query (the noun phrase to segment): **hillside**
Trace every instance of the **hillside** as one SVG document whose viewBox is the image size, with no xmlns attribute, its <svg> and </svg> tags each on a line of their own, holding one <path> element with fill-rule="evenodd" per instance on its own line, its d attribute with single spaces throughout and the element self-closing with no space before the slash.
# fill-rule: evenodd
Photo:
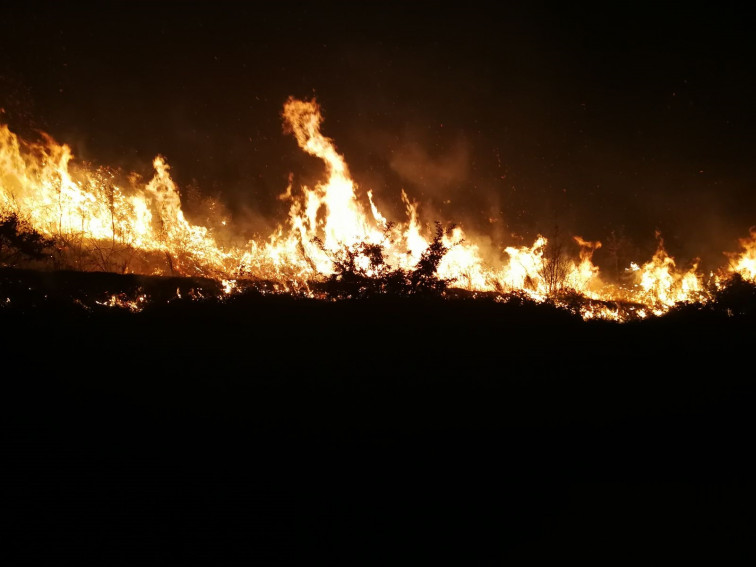
<svg viewBox="0 0 756 567">
<path fill-rule="evenodd" d="M 587 322 L 565 310 L 524 300 L 505 303 L 489 298 L 382 297 L 328 302 L 248 290 L 233 296 L 218 296 L 219 284 L 210 280 L 4 270 L 0 281 L 7 300 L 2 310 L 4 453 L 9 456 L 4 498 L 13 530 L 12 554 L 30 562 L 44 558 L 177 564 L 194 557 L 215 565 L 259 558 L 269 564 L 308 561 L 361 564 L 447 559 L 475 563 L 523 562 L 569 556 L 601 560 L 660 558 L 741 558 L 749 549 L 754 470 L 749 461 L 755 387 L 746 361 L 753 341 L 753 289 L 748 285 L 719 299 L 729 305 L 683 308 L 659 319 L 629 323 Z M 154 300 L 138 312 L 100 305 L 83 299 L 142 291 Z"/>
</svg>

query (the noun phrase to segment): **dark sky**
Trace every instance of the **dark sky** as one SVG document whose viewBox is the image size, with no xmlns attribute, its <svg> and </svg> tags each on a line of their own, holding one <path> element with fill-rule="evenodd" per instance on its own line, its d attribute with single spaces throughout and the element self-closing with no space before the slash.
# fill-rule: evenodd
<svg viewBox="0 0 756 567">
<path fill-rule="evenodd" d="M 462 2 L 450 7 L 436 2 L 204 2 L 26 2 L 0 9 L 0 105 L 3 119 L 20 132 L 37 126 L 71 145 L 77 158 L 150 174 L 150 162 L 158 153 L 165 156 L 181 188 L 193 183 L 209 194 L 219 194 L 242 219 L 246 210 L 284 221 L 284 211 L 274 197 L 285 189 L 290 171 L 300 183 L 313 181 L 321 165 L 297 149 L 294 138 L 283 134 L 280 112 L 287 97 L 317 98 L 325 116 L 323 131 L 344 155 L 360 188 L 374 190 L 380 209 L 402 221 L 401 188 L 424 205 L 425 221 L 461 222 L 470 231 L 488 232 L 506 244 L 530 244 L 534 235 L 554 228 L 604 242 L 611 231 L 625 231 L 645 255 L 656 248 L 654 232 L 660 230 L 669 251 L 681 261 L 699 256 L 718 264 L 756 221 L 754 36 L 745 10 L 722 3 L 623 3 Z"/>
</svg>

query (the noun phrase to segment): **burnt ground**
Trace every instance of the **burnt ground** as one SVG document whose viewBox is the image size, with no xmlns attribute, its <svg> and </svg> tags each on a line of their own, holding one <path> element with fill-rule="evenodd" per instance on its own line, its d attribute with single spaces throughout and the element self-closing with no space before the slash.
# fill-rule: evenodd
<svg viewBox="0 0 756 567">
<path fill-rule="evenodd" d="M 627 324 L 587 323 L 564 311 L 525 302 L 504 304 L 487 299 L 377 298 L 329 303 L 248 292 L 227 301 L 165 300 L 138 313 L 88 306 L 70 299 L 121 289 L 149 291 L 152 297 L 216 285 L 209 281 L 3 271 L 0 317 L 2 353 L 2 510 L 8 565 L 81 563 L 116 564 L 370 564 L 450 562 L 456 564 L 530 564 L 569 558 L 591 563 L 669 563 L 692 559 L 732 563 L 753 558 L 752 535 L 756 524 L 753 450 L 755 386 L 753 372 L 754 318 L 752 291 L 723 309 L 687 309 L 659 319 Z"/>
</svg>

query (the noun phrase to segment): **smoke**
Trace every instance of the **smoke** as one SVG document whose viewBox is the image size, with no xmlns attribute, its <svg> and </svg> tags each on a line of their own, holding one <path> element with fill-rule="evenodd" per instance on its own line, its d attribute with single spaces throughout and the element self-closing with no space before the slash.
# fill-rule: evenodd
<svg viewBox="0 0 756 567">
<path fill-rule="evenodd" d="M 419 193 L 431 196 L 441 201 L 455 196 L 468 180 L 470 169 L 470 150 L 465 140 L 458 137 L 449 148 L 444 148 L 432 155 L 426 147 L 418 142 L 408 141 L 402 144 L 390 161 L 390 168 L 397 173 L 402 181 L 408 185 L 419 190 Z"/>
</svg>

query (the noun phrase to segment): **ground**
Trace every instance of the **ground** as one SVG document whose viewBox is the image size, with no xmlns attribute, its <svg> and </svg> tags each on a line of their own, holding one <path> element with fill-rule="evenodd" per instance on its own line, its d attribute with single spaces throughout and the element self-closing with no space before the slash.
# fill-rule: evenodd
<svg viewBox="0 0 756 567">
<path fill-rule="evenodd" d="M 739 362 L 753 340 L 752 321 L 689 316 L 634 325 L 590 324 L 562 312 L 530 306 L 509 307 L 491 302 L 409 298 L 326 303 L 252 295 L 235 303 L 174 303 L 138 313 L 45 307 L 1 310 L 5 359 L 3 378 L 3 512 L 9 537 L 4 549 L 15 565 L 64 562 L 110 564 L 232 564 L 257 560 L 266 564 L 430 562 L 520 564 L 570 559 L 607 564 L 703 559 L 729 562 L 752 559 L 754 468 L 749 458 L 754 429 L 752 377 Z"/>
</svg>

